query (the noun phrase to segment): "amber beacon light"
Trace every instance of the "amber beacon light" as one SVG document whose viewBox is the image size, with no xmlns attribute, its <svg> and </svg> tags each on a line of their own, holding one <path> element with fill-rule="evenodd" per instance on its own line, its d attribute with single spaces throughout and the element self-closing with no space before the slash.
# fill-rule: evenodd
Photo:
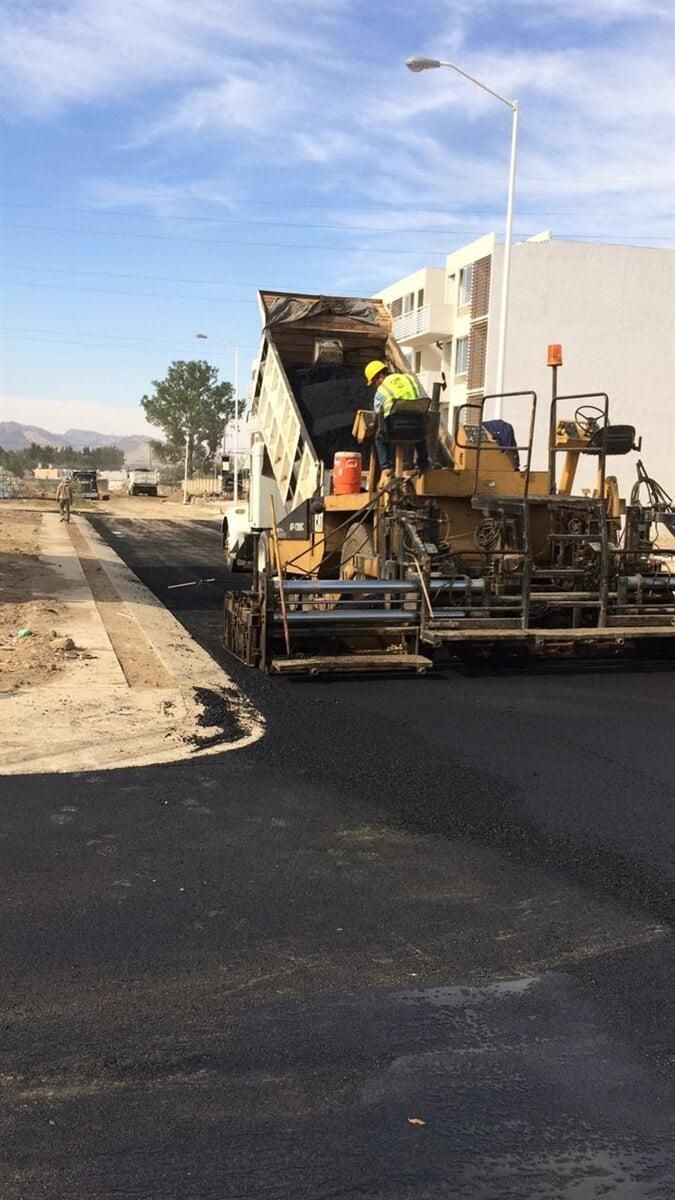
<svg viewBox="0 0 675 1200">
<path fill-rule="evenodd" d="M 548 348 L 547 366 L 551 367 L 563 365 L 562 346 L 561 344 L 550 344 Z"/>
</svg>

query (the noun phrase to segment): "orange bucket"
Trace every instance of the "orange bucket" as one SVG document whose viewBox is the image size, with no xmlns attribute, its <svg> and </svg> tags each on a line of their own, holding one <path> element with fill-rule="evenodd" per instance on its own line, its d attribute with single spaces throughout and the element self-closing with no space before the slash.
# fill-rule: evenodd
<svg viewBox="0 0 675 1200">
<path fill-rule="evenodd" d="M 338 452 L 334 455 L 333 476 L 333 494 L 340 495 L 359 493 L 361 489 L 362 457 L 360 453 L 350 452 Z"/>
</svg>

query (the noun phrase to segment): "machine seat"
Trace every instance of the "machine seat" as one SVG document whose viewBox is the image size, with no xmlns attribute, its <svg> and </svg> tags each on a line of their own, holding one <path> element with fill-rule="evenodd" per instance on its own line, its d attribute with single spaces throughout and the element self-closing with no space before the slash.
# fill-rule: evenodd
<svg viewBox="0 0 675 1200">
<path fill-rule="evenodd" d="M 587 454 L 600 454 L 602 451 L 605 431 L 607 436 L 607 455 L 625 455 L 636 449 L 635 440 L 636 432 L 635 428 L 629 425 L 609 425 L 606 430 L 599 428 L 594 431 L 588 444 L 583 451 Z"/>
<path fill-rule="evenodd" d="M 429 401 L 420 402 L 406 402 L 395 405 L 387 416 L 380 418 L 380 430 L 383 441 L 390 443 L 418 443 L 426 440 L 429 428 Z"/>
</svg>

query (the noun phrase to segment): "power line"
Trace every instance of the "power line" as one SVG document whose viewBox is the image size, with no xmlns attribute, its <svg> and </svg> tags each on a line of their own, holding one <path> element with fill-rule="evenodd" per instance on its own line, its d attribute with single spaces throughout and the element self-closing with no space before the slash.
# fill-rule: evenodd
<svg viewBox="0 0 675 1200">
<path fill-rule="evenodd" d="M 104 339 L 120 340 L 165 346 L 173 343 L 173 339 L 140 337 L 132 335 L 111 334 L 98 331 L 91 333 L 80 330 L 47 329 L 38 327 L 32 327 L 4 325 L 0 331 L 2 333 L 9 333 L 59 335 Z M 236 348 L 255 348 L 252 344 L 248 344 L 244 347 L 244 343 L 236 342 Z M 190 340 L 185 338 L 185 334 L 181 334 L 180 337 L 186 344 L 191 343 L 197 338 Z M 231 350 L 235 349 L 235 343 L 227 343 L 227 347 Z M 224 343 L 217 339 L 213 343 L 222 346 Z M 209 338 L 204 340 L 213 340 Z"/>
<path fill-rule="evenodd" d="M 52 232 L 94 236 L 104 236 L 212 245 L 265 248 L 301 249 L 343 252 L 382 253 L 383 247 L 357 247 L 346 245 L 335 246 L 331 245 L 296 242 L 287 243 L 283 242 L 228 240 L 185 237 L 178 235 L 155 234 L 112 230 L 95 230 L 78 227 L 56 227 L 28 224 L 3 222 L 0 227 L 7 229 L 19 229 L 43 232 Z M 415 254 L 430 254 L 445 257 L 448 251 L 417 249 L 397 249 L 398 253 Z M 478 231 L 463 231 L 452 231 L 458 236 L 468 236 L 475 237 Z"/>
<path fill-rule="evenodd" d="M 634 176 L 628 177 L 604 176 L 600 179 L 584 175 L 584 183 L 597 188 L 622 186 L 627 187 L 633 186 L 643 188 L 645 179 L 638 171 Z M 503 173 L 493 176 L 483 175 L 477 176 L 475 171 L 463 172 L 453 166 L 453 178 L 462 179 L 478 184 L 493 183 L 503 187 L 504 180 Z M 555 187 L 563 180 L 567 181 L 567 176 L 562 173 L 558 179 L 549 172 L 543 175 L 534 175 L 519 171 L 519 179 L 523 182 L 543 182 Z M 40 186 L 3 181 L 3 187 L 14 190 L 43 193 L 46 177 L 41 177 Z M 290 198 L 280 201 L 285 204 L 296 206 L 300 204 L 306 207 L 335 207 L 332 203 L 324 201 L 308 201 L 304 197 L 300 201 Z M 354 176 L 339 176 L 331 171 L 330 182 L 338 186 L 341 180 L 354 188 Z M 167 201 L 167 191 L 154 191 L 144 190 L 144 198 Z M 278 207 L 279 201 L 249 200 L 244 201 L 254 207 Z M 72 187 L 57 186 L 50 186 L 50 192 L 57 192 L 70 195 L 79 193 Z M 79 160 L 85 161 L 91 166 L 94 162 L 87 156 L 75 156 Z M 378 212 L 381 207 L 379 203 L 372 208 Z M 192 198 L 197 200 L 202 198 L 193 193 Z M 385 198 L 383 204 L 393 204 Z M 438 208 L 439 213 L 447 210 Z M 183 199 L 191 199 L 189 194 Z M 425 211 L 433 211 L 425 206 Z M 74 159 L 69 156 L 69 163 Z M 133 183 L 134 187 L 140 185 Z"/>
<path fill-rule="evenodd" d="M 256 305 L 256 301 L 240 298 L 188 295 L 179 293 L 134 291 L 109 288 L 82 287 L 75 285 L 67 285 L 31 282 L 27 281 L 6 280 L 4 286 L 45 290 L 92 293 L 136 297 L 148 297 L 169 300 L 186 300 L 231 305 Z"/>
<path fill-rule="evenodd" d="M 386 226 L 351 225 L 337 222 L 328 223 L 294 222 L 246 218 L 192 216 L 167 213 L 142 213 L 102 206 L 53 206 L 28 204 L 0 201 L 3 207 L 35 210 L 48 212 L 93 213 L 100 215 L 139 220 L 159 220 L 220 225 L 246 225 L 255 226 L 305 229 L 336 230 L 344 232 L 407 233 L 442 234 L 453 231 L 444 227 L 412 229 L 408 227 Z M 466 209 L 458 210 L 465 217 L 469 214 Z"/>
<path fill-rule="evenodd" d="M 172 277 L 129 273 L 56 268 L 49 266 L 32 266 L 10 263 L 0 264 L 0 268 L 42 273 L 44 272 L 58 274 L 118 278 L 122 279 L 194 284 L 218 287 L 237 287 L 258 289 L 259 284 L 240 282 L 177 277 Z"/>
<path fill-rule="evenodd" d="M 2 223 L 2 228 L 29 230 L 35 232 L 52 232 L 102 237 L 120 237 L 125 238 L 226 246 L 265 248 L 302 249 L 313 251 L 331 251 L 344 254 L 346 250 L 352 253 L 381 254 L 388 248 L 380 246 L 357 246 L 294 242 L 272 242 L 195 238 L 172 235 L 143 233 L 113 230 L 95 230 L 78 227 L 57 227 L 17 223 Z M 631 241 L 666 242 L 674 240 L 675 235 L 663 236 L 626 234 L 615 235 L 592 232 L 559 234 L 556 240 L 598 240 Z M 448 250 L 421 248 L 412 249 L 396 246 L 395 253 L 418 256 L 423 255 L 447 258 Z M 473 239 L 483 234 L 485 230 L 448 230 L 453 237 L 469 237 Z M 531 234 L 515 233 L 515 239 L 526 240 Z M 414 236 L 415 231 L 406 231 Z"/>
<path fill-rule="evenodd" d="M 179 347 L 173 344 L 143 346 L 127 344 L 123 338 L 120 343 L 113 346 L 108 342 L 85 341 L 75 338 L 56 338 L 27 335 L 13 335 L 2 334 L 2 341 L 24 342 L 43 345 L 67 345 L 99 350 L 113 351 L 135 351 L 142 350 L 155 351 L 159 353 L 169 352 L 175 354 L 179 352 Z M 208 357 L 230 358 L 230 354 L 226 351 L 210 351 Z M 241 348 L 252 348 L 242 344 Z"/>
<path fill-rule="evenodd" d="M 0 200 L 3 207 L 48 212 L 93 213 L 101 215 L 140 220 L 159 220 L 218 225 L 245 225 L 271 227 L 386 233 L 404 233 L 443 234 L 454 232 L 449 226 L 411 229 L 407 226 L 386 226 L 352 225 L 341 222 L 319 223 L 232 217 L 133 212 L 128 209 L 94 205 L 78 206 L 30 204 Z M 465 217 L 493 216 L 502 219 L 502 206 L 483 208 L 467 205 L 462 207 L 433 210 L 421 208 L 415 211 L 424 212 L 435 211 L 449 216 L 455 214 Z M 520 208 L 519 216 L 539 216 L 542 220 L 554 217 L 584 216 L 586 212 L 555 212 L 540 208 L 532 209 Z M 671 214 L 664 214 L 654 219 L 668 219 Z M 337 203 L 326 208 L 340 208 Z"/>
</svg>

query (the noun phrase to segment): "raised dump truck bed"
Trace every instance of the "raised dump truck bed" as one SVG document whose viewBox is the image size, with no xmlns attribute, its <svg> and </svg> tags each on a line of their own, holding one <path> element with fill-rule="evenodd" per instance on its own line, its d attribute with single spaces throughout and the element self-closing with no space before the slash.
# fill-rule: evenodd
<svg viewBox="0 0 675 1200">
<path fill-rule="evenodd" d="M 331 470 L 334 451 L 354 448 L 352 428 L 356 411 L 372 407 L 372 394 L 364 383 L 363 370 L 369 360 L 384 356 L 400 371 L 410 369 L 392 334 L 392 318 L 385 304 L 381 300 L 294 294 L 262 291 L 258 294 L 263 324 L 262 346 L 254 388 L 252 411 L 254 437 L 259 438 L 266 449 L 267 467 L 275 479 L 285 511 L 289 511 L 316 493 L 322 470 Z"/>
<path fill-rule="evenodd" d="M 327 489 L 335 451 L 352 449 L 357 445 L 351 433 L 356 411 L 372 406 L 372 396 L 364 381 L 363 366 L 373 358 L 387 358 L 398 370 L 410 369 L 392 334 L 392 316 L 382 300 L 260 291 L 258 297 L 262 326 L 261 344 L 254 375 L 250 427 L 252 441 L 250 494 L 247 503 L 232 507 L 223 520 L 223 547 L 231 567 L 244 566 L 251 556 L 251 530 L 270 527 L 270 498 L 281 518 L 315 495 L 318 490 Z"/>
</svg>

